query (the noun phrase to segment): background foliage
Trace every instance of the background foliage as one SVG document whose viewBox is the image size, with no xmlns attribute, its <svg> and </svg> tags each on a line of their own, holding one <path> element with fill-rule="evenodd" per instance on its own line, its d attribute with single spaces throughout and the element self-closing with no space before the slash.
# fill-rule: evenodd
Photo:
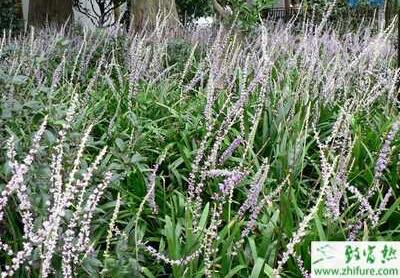
<svg viewBox="0 0 400 278">
<path fill-rule="evenodd" d="M 17 5 L 15 0 L 2 0 L 0 3 L 0 30 L 4 31 L 4 29 L 8 30 L 10 29 L 14 30 L 19 29 L 23 27 L 23 23 L 21 11 L 21 7 Z"/>
<path fill-rule="evenodd" d="M 212 14 L 212 8 L 209 0 L 176 0 L 177 9 L 182 22 L 189 22 L 196 18 L 198 18 L 204 16 L 208 16 Z"/>
</svg>

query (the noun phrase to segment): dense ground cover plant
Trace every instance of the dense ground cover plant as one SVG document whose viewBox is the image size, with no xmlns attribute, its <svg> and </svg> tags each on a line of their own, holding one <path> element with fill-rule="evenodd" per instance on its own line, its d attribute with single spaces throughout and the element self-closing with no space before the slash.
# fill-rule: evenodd
<svg viewBox="0 0 400 278">
<path fill-rule="evenodd" d="M 0 181 L 0 263 L 2 276 L 14 276 L 145 277 L 306 277 L 310 264 L 310 241 L 315 240 L 399 240 L 398 178 L 399 142 L 397 135 L 399 124 L 396 86 L 397 72 L 392 65 L 394 52 L 391 42 L 393 26 L 376 33 L 369 25 L 354 32 L 344 32 L 325 24 L 313 24 L 305 20 L 298 24 L 267 23 L 250 37 L 235 37 L 234 30 L 218 29 L 213 32 L 193 29 L 179 36 L 164 27 L 162 21 L 152 33 L 126 34 L 120 30 L 93 32 L 70 30 L 52 30 L 32 31 L 28 36 L 16 38 L 3 36 L 0 45 L 0 86 L 1 94 L 0 119 L 1 164 Z"/>
</svg>

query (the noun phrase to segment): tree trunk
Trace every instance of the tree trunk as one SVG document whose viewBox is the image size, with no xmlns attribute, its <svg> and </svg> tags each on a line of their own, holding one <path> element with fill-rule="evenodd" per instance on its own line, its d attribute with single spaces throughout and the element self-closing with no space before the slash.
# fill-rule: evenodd
<svg viewBox="0 0 400 278">
<path fill-rule="evenodd" d="M 384 29 L 386 24 L 385 21 L 386 17 L 385 16 L 386 5 L 387 1 L 386 2 L 385 0 L 384 5 L 380 5 L 378 8 L 378 21 L 379 29 L 383 30 Z"/>
<path fill-rule="evenodd" d="M 116 1 L 113 1 L 114 9 L 114 15 L 115 21 L 121 20 L 120 15 L 121 17 L 121 14 L 120 7 L 115 7 L 117 5 Z"/>
<path fill-rule="evenodd" d="M 220 18 L 224 20 L 225 19 L 230 15 L 222 6 L 217 0 L 212 0 L 212 4 L 214 9 L 216 13 Z"/>
<path fill-rule="evenodd" d="M 55 25 L 59 26 L 66 23 L 68 20 L 72 20 L 72 16 L 73 12 L 72 7 L 72 0 L 29 0 L 28 21 L 28 25 L 31 25 L 39 27 L 47 25 Z"/>
<path fill-rule="evenodd" d="M 131 0 L 131 19 L 133 26 L 132 26 L 135 30 L 140 31 L 144 28 L 148 29 L 152 29 L 156 25 L 157 17 L 161 17 L 167 20 L 169 25 L 173 27 L 177 26 L 179 22 L 179 18 L 177 12 L 175 0 Z"/>
</svg>

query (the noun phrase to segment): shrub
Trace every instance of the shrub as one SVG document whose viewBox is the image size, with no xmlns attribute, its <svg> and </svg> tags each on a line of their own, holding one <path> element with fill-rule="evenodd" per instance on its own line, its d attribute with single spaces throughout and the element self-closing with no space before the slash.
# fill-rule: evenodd
<svg viewBox="0 0 400 278">
<path fill-rule="evenodd" d="M 159 24 L 155 32 L 121 36 L 112 31 L 54 32 L 47 28 L 29 36 L 13 39 L 3 38 L 0 50 L 2 57 L 0 115 L 0 142 L 5 142 L 0 155 L 0 235 L 0 267 L 3 275 L 38 276 L 121 277 L 135 276 L 158 277 L 216 277 L 252 277 L 280 275 L 284 277 L 306 276 L 311 263 L 309 242 L 317 240 L 399 240 L 398 172 L 400 163 L 399 114 L 397 95 L 398 72 L 392 65 L 396 51 L 392 44 L 393 30 L 373 30 L 370 26 L 340 35 L 337 29 L 327 24 L 314 25 L 310 22 L 289 27 L 281 23 L 268 22 L 238 44 L 231 42 L 232 35 L 222 26 L 205 44 L 197 33 L 188 31 L 185 40 L 195 44 L 203 43 L 204 51 L 193 68 L 194 47 L 185 41 L 170 41 L 174 31 Z M 111 177 L 113 172 L 113 182 L 104 190 Z"/>
</svg>

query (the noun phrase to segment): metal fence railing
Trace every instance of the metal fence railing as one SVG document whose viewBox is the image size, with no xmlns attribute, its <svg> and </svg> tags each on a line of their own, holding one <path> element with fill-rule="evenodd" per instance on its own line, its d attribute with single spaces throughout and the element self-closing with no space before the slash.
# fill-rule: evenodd
<svg viewBox="0 0 400 278">
<path fill-rule="evenodd" d="M 286 19 L 290 18 L 298 13 L 299 9 L 297 8 L 268 8 L 270 9 L 266 9 L 263 13 L 263 17 L 265 18 L 278 19 Z"/>
<path fill-rule="evenodd" d="M 350 9 L 340 11 L 339 15 L 334 12 L 331 16 L 330 20 L 334 21 L 352 22 L 354 23 L 364 21 L 372 21 L 373 19 L 378 20 L 378 8 L 360 9 Z M 300 10 L 296 7 L 291 7 L 289 8 L 271 8 L 267 9 L 262 12 L 262 16 L 264 19 L 279 20 L 288 20 L 292 18 L 297 15 L 301 18 L 306 15 L 305 10 Z M 393 15 L 387 12 L 385 16 L 386 21 L 390 21 L 391 18 L 393 18 Z M 312 12 L 308 11 L 306 16 L 310 17 L 312 16 Z M 321 14 L 315 14 L 316 18 L 317 19 L 323 15 Z"/>
</svg>

